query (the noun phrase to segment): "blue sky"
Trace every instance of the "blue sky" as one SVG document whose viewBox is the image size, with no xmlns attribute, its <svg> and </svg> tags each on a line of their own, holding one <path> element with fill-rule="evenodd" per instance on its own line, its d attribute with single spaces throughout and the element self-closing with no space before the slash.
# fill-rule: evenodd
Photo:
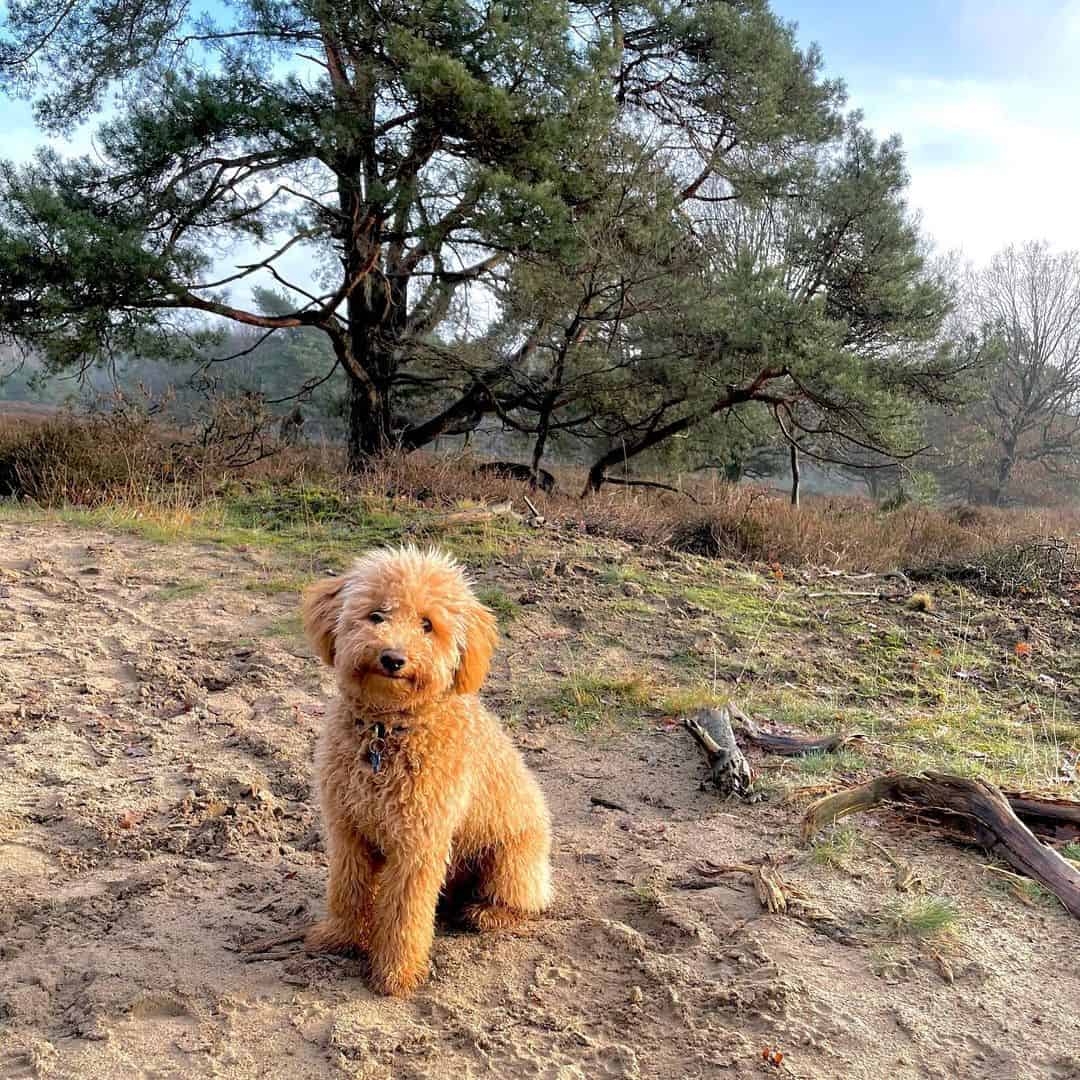
<svg viewBox="0 0 1080 1080">
<path fill-rule="evenodd" d="M 956 250 L 979 264 L 1006 243 L 1047 238 L 1054 246 L 1080 248 L 1080 216 L 1076 195 L 1080 170 L 1080 0 L 955 0 L 937 3 L 923 0 L 881 5 L 854 0 L 773 0 L 773 9 L 786 20 L 797 22 L 799 42 L 821 44 L 828 72 L 847 81 L 851 106 L 862 109 L 878 135 L 901 133 L 907 149 L 912 182 L 910 201 L 939 250 Z M 0 99 L 4 133 L 0 156 L 27 157 L 38 140 L 27 106 Z M 89 149 L 88 131 L 76 138 L 77 150 Z"/>
<path fill-rule="evenodd" d="M 773 0 L 774 11 L 798 25 L 799 42 L 820 44 L 829 74 L 845 79 L 852 106 L 864 110 L 868 123 L 881 135 L 899 131 L 907 149 L 912 182 L 910 200 L 940 250 L 958 250 L 978 264 L 1007 243 L 1047 238 L 1054 246 L 1080 248 L 1080 214 L 1076 195 L 1080 165 L 1080 0 L 955 0 L 937 3 L 923 0 L 881 5 L 842 0 Z"/>
</svg>

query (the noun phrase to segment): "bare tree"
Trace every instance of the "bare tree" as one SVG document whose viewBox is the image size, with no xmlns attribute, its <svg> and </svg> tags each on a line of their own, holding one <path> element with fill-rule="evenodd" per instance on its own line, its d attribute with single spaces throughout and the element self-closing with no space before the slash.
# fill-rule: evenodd
<svg viewBox="0 0 1080 1080">
<path fill-rule="evenodd" d="M 1018 248 L 1011 246 L 999 253 L 985 270 L 971 274 L 970 300 L 974 317 L 998 335 L 1002 348 L 985 399 L 975 405 L 975 416 L 994 441 L 991 501 L 998 506 L 1005 500 L 1014 468 L 1023 462 L 1038 463 L 1050 471 L 1066 471 L 1080 463 L 1080 252 L 1054 253 L 1046 242 L 1033 242 Z"/>
</svg>

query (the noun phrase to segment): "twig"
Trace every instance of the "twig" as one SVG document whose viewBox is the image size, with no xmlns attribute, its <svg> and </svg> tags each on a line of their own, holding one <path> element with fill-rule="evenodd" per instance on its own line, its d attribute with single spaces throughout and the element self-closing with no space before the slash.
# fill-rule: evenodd
<svg viewBox="0 0 1080 1080">
<path fill-rule="evenodd" d="M 910 864 L 903 862 L 892 855 L 884 846 L 869 838 L 863 838 L 864 842 L 881 853 L 893 867 L 895 871 L 894 883 L 898 891 L 907 892 L 917 885 L 921 886 L 921 880 Z"/>
<path fill-rule="evenodd" d="M 625 806 L 599 796 L 590 796 L 590 801 L 592 805 L 626 813 L 630 812 Z"/>
<path fill-rule="evenodd" d="M 671 883 L 674 888 L 685 890 L 700 891 L 721 887 L 736 891 L 740 891 L 740 887 L 732 882 L 718 879 L 716 880 L 703 880 L 687 879 L 682 881 Z"/>
<path fill-rule="evenodd" d="M 84 736 L 86 743 L 90 749 L 97 758 L 99 764 L 103 764 L 112 760 L 113 760 L 112 756 L 104 753 L 96 747 L 96 746 L 88 736 Z"/>
</svg>

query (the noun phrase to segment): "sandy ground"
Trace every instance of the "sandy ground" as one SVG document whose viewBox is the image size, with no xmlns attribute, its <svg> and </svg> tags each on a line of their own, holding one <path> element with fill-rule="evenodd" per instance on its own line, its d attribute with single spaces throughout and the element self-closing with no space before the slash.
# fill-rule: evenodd
<svg viewBox="0 0 1080 1080">
<path fill-rule="evenodd" d="M 944 949 L 889 944 L 875 927 L 874 913 L 895 896 L 890 864 L 865 852 L 854 875 L 815 865 L 797 845 L 797 807 L 722 803 L 698 785 L 704 771 L 684 733 L 670 728 L 599 736 L 576 733 L 534 708 L 513 729 L 553 808 L 558 901 L 551 914 L 515 936 L 439 933 L 430 981 L 408 1002 L 372 996 L 352 960 L 304 957 L 245 964 L 237 945 L 309 920 L 321 907 L 326 866 L 310 789 L 311 749 L 329 687 L 313 658 L 281 625 L 296 611 L 292 593 L 265 596 L 244 587 L 269 572 L 258 553 L 171 547 L 44 523 L 0 526 L 0 1077 L 395 1077 L 681 1078 L 724 1076 L 1007 1078 L 1080 1078 L 1080 926 L 1049 904 L 1027 907 L 987 882 L 978 854 L 887 832 L 881 819 L 859 823 L 962 908 L 963 937 Z M 487 696 L 497 710 L 525 672 L 557 682 L 559 661 L 576 647 L 578 629 L 543 600 L 528 607 L 503 648 Z M 680 889 L 703 859 L 733 863 L 766 855 L 791 856 L 784 872 L 835 915 L 818 926 L 763 913 L 749 885 L 737 875 L 708 890 Z M 486 567 L 484 578 L 520 591 L 520 567 Z M 764 1046 L 784 1052 L 779 1069 L 762 1061 Z M 596 807 L 594 795 L 625 809 Z"/>
</svg>

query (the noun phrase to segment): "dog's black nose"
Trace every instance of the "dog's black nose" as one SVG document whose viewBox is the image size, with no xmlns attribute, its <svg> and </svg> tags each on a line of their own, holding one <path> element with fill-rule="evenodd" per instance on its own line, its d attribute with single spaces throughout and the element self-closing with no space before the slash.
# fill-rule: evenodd
<svg viewBox="0 0 1080 1080">
<path fill-rule="evenodd" d="M 394 673 L 400 670 L 407 662 L 407 657 L 402 653 L 395 651 L 387 650 L 382 653 L 380 657 L 380 662 L 383 668 L 390 673 Z"/>
</svg>

